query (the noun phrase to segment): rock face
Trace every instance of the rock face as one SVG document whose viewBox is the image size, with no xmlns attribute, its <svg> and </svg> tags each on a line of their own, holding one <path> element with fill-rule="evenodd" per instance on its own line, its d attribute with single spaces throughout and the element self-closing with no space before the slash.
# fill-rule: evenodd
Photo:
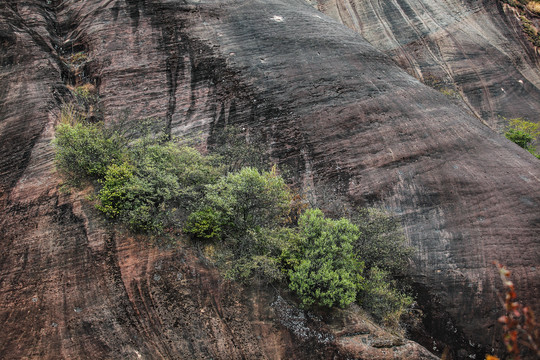
<svg viewBox="0 0 540 360">
<path fill-rule="evenodd" d="M 537 115 L 540 109 L 540 77 L 538 69 L 539 61 L 537 51 L 525 36 L 517 14 L 512 8 L 500 1 L 439 1 L 431 0 L 425 1 L 411 0 L 395 1 L 353 0 L 318 0 L 317 5 L 320 10 L 358 32 L 373 45 L 393 58 L 399 66 L 425 83 L 440 90 L 449 96 L 458 99 L 476 116 L 493 128 L 497 129 L 505 124 L 504 118 L 525 117 L 537 122 Z"/>
<path fill-rule="evenodd" d="M 483 356 L 498 340 L 495 322 L 500 310 L 496 295 L 497 275 L 490 261 L 498 259 L 514 271 L 518 291 L 531 306 L 539 308 L 539 246 L 540 166 L 537 160 L 481 123 L 471 113 L 400 69 L 391 58 L 368 43 L 364 38 L 300 0 L 229 1 L 110 0 L 46 2 L 38 1 L 7 1 L 0 5 L 1 80 L 0 106 L 0 202 L 0 320 L 4 325 L 0 348 L 1 358 L 204 358 L 311 358 L 346 357 L 371 358 L 430 358 L 424 349 L 413 343 L 394 343 L 383 352 L 350 329 L 361 327 L 355 321 L 323 319 L 319 326 L 332 340 L 303 339 L 288 323 L 274 293 L 261 289 L 244 289 L 220 281 L 215 271 L 200 263 L 187 249 L 156 249 L 108 229 L 80 194 L 60 194 L 50 142 L 62 99 L 68 94 L 65 85 L 92 83 L 97 87 L 106 122 L 129 110 L 131 120 L 151 116 L 161 118 L 172 135 L 193 136 L 212 143 L 215 131 L 229 123 L 261 134 L 273 159 L 293 174 L 297 182 L 323 206 L 329 198 L 344 199 L 351 205 L 383 205 L 400 216 L 416 252 L 413 267 L 421 304 L 428 311 L 424 322 L 438 350 L 447 345 L 454 357 Z M 77 51 L 85 53 L 85 62 L 75 72 L 62 60 Z M 527 82 L 539 84 L 531 67 Z"/>
</svg>

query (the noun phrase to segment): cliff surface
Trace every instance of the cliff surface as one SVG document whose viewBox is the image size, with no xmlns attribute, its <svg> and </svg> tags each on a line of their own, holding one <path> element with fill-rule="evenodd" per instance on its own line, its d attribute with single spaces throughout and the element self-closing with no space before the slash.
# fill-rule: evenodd
<svg viewBox="0 0 540 360">
<path fill-rule="evenodd" d="M 419 301 L 428 314 L 424 322 L 433 339 L 421 335 L 424 343 L 439 350 L 448 345 L 456 357 L 483 356 L 498 340 L 495 323 L 500 307 L 496 295 L 497 275 L 490 261 L 498 259 L 514 271 L 517 287 L 526 302 L 537 308 L 540 304 L 539 245 L 540 165 L 534 157 L 488 128 L 461 106 L 412 77 L 359 35 L 299 0 L 227 1 L 110 0 L 46 2 L 36 1 L 8 1 L 0 5 L 1 80 L 0 239 L 0 319 L 4 325 L 0 346 L 0 357 L 7 358 L 133 358 L 261 358 L 353 356 L 368 358 L 430 358 L 427 353 L 412 342 L 379 346 L 362 338 L 357 325 L 312 323 L 295 328 L 306 316 L 289 310 L 271 290 L 244 289 L 224 282 L 187 249 L 158 249 L 110 230 L 80 193 L 62 194 L 54 168 L 51 141 L 61 102 L 69 94 L 65 85 L 94 84 L 98 90 L 105 119 L 108 123 L 129 109 L 131 120 L 149 116 L 161 118 L 172 135 L 195 136 L 211 143 L 216 130 L 230 123 L 261 134 L 273 159 L 292 174 L 321 206 L 333 197 L 354 205 L 382 205 L 399 215 L 416 250 L 413 266 Z M 74 69 L 66 59 L 78 52 L 85 54 L 85 61 Z M 531 74 L 528 82 L 539 84 Z"/>
<path fill-rule="evenodd" d="M 539 62 L 538 51 L 526 37 L 517 10 L 500 1 L 430 1 L 408 0 L 400 1 L 348 0 L 320 0 L 316 3 L 320 10 L 338 20 L 360 34 L 373 45 L 393 58 L 399 66 L 418 79 L 454 98 L 492 128 L 497 129 L 505 125 L 505 118 L 526 117 L 536 122 L 540 108 L 539 74 L 538 69 Z M 538 16 L 529 12 L 533 19 Z"/>
</svg>

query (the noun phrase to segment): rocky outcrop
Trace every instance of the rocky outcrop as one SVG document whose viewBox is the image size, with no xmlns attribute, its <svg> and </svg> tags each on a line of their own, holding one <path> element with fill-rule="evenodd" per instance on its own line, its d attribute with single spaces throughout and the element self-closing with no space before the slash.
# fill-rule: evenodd
<svg viewBox="0 0 540 360">
<path fill-rule="evenodd" d="M 427 311 L 425 322 L 438 350 L 448 345 L 455 357 L 482 356 L 497 345 L 496 319 L 499 309 L 495 289 L 498 280 L 490 261 L 499 260 L 514 270 L 518 290 L 532 307 L 539 307 L 537 295 L 540 286 L 538 241 L 540 193 L 540 166 L 535 158 L 488 128 L 462 107 L 416 80 L 359 35 L 300 0 L 222 1 L 112 0 L 44 2 L 7 1 L 0 5 L 2 54 L 0 102 L 1 194 L 0 316 L 5 330 L 0 342 L 0 357 L 16 358 L 127 357 L 166 358 L 205 357 L 226 358 L 364 356 L 366 347 L 388 342 L 371 340 L 323 321 L 324 333 L 335 337 L 331 344 L 312 340 L 301 341 L 272 305 L 278 298 L 219 281 L 217 274 L 183 249 L 156 249 L 108 229 L 80 194 L 63 194 L 58 191 L 59 177 L 54 171 L 51 138 L 66 84 L 93 83 L 98 90 L 105 121 L 110 122 L 129 110 L 132 121 L 149 116 L 161 118 L 172 135 L 196 137 L 203 143 L 212 142 L 215 131 L 228 123 L 262 135 L 272 157 L 323 206 L 329 198 L 344 199 L 351 205 L 383 205 L 400 216 L 415 249 L 414 272 L 421 303 Z M 400 358 L 428 357 L 421 348 L 407 342 L 388 349 Z M 80 50 L 85 54 L 84 64 L 74 72 L 63 59 Z"/>
</svg>

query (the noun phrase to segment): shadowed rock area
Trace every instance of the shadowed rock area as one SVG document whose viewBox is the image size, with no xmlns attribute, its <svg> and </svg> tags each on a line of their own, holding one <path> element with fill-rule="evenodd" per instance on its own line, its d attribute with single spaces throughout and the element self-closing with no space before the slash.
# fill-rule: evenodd
<svg viewBox="0 0 540 360">
<path fill-rule="evenodd" d="M 414 277 L 427 331 L 416 336 L 436 352 L 448 346 L 455 358 L 481 357 L 501 344 L 495 323 L 501 309 L 496 296 L 497 274 L 490 261 L 499 260 L 513 270 L 519 294 L 534 308 L 539 309 L 539 246 L 540 166 L 536 158 L 494 132 L 446 96 L 420 83 L 359 35 L 300 0 L 222 1 L 122 0 L 44 2 L 34 1 L 0 3 L 0 145 L 2 149 L 0 161 L 0 317 L 4 334 L 0 339 L 0 358 L 347 358 L 431 358 L 425 349 L 412 342 L 396 340 L 347 313 L 332 318 L 308 319 L 269 288 L 245 288 L 222 281 L 216 272 L 186 248 L 166 249 L 153 247 L 109 229 L 81 193 L 65 194 L 59 192 L 60 179 L 54 168 L 51 140 L 66 86 L 90 82 L 97 87 L 106 123 L 129 111 L 131 120 L 149 116 L 162 118 L 172 135 L 192 136 L 211 143 L 216 130 L 230 123 L 261 133 L 272 159 L 291 171 L 296 182 L 312 192 L 316 202 L 333 196 L 354 205 L 382 205 L 399 215 L 415 248 Z M 83 66 L 74 73 L 63 59 L 80 50 L 88 57 Z"/>
</svg>

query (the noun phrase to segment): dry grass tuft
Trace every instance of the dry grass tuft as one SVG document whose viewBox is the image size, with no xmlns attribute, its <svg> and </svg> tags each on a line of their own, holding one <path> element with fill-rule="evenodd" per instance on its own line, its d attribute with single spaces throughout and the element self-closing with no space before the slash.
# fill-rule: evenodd
<svg viewBox="0 0 540 360">
<path fill-rule="evenodd" d="M 526 6 L 528 10 L 529 10 L 534 13 L 538 15 L 540 15 L 540 4 L 539 2 L 531 1 L 529 2 L 528 2 Z"/>
</svg>

